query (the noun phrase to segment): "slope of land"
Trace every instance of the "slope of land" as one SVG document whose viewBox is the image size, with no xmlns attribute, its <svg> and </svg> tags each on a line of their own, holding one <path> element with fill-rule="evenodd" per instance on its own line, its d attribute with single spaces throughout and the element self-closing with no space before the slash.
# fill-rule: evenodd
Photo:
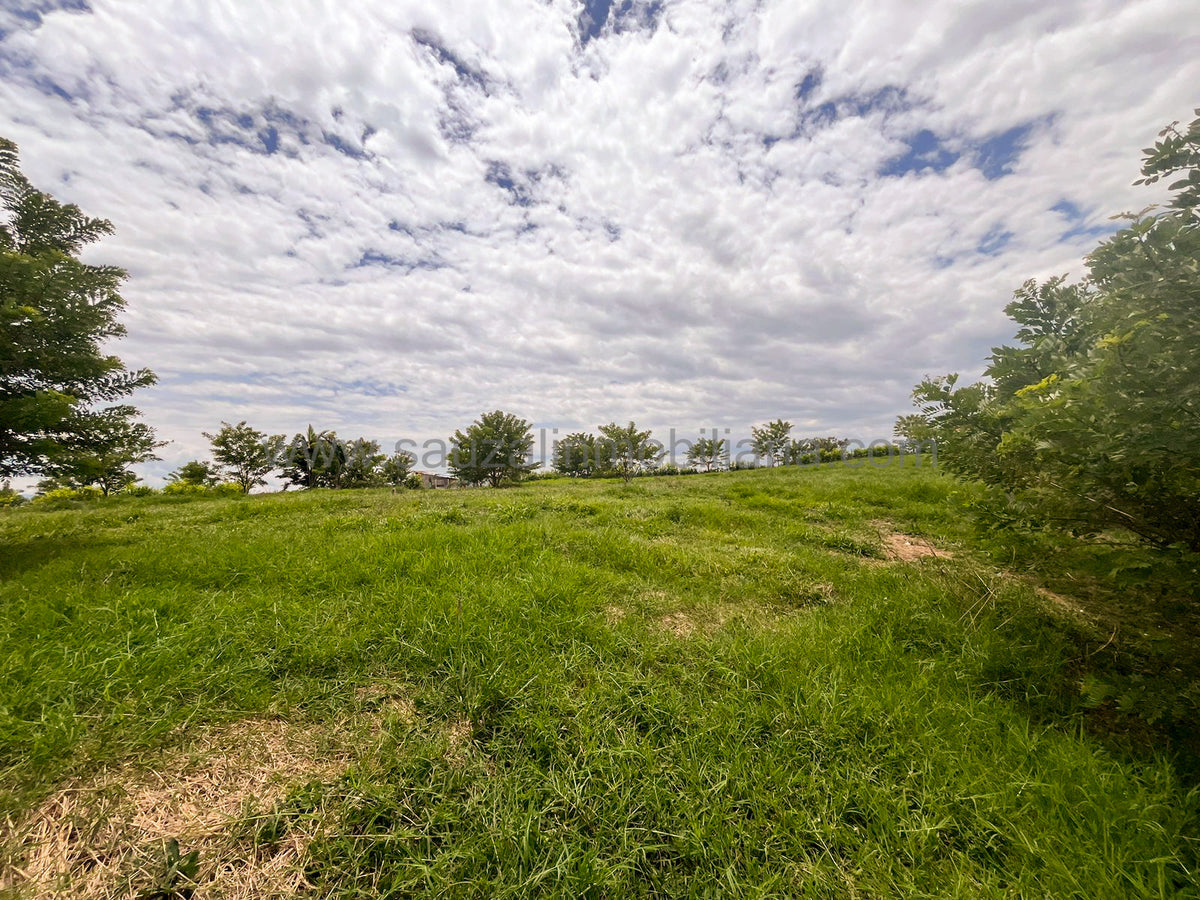
<svg viewBox="0 0 1200 900">
<path fill-rule="evenodd" d="M 1197 797 L 1166 756 L 1119 751 L 1090 732 L 1078 692 L 1081 644 L 1069 635 L 1070 597 L 1053 602 L 982 560 L 949 494 L 962 489 L 928 469 L 827 467 L 614 482 L 546 481 L 503 491 L 342 491 L 213 500 L 125 499 L 64 511 L 19 510 L 0 517 L 0 812 L 4 813 L 0 888 L 31 896 L 180 896 L 194 878 L 202 896 L 568 896 L 1045 897 L 1195 896 Z"/>
</svg>

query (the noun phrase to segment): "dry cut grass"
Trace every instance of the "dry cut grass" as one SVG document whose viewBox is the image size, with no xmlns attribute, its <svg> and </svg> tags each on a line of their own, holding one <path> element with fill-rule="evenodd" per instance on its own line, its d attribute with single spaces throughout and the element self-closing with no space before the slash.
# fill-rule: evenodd
<svg viewBox="0 0 1200 900">
<path fill-rule="evenodd" d="M 292 896 L 302 886 L 305 849 L 314 832 L 299 826 L 267 844 L 258 843 L 253 825 L 279 805 L 288 789 L 312 780 L 328 781 L 337 777 L 351 761 L 347 751 L 330 748 L 324 736 L 310 728 L 272 719 L 254 719 L 204 730 L 187 741 L 186 747 L 163 756 L 156 764 L 110 768 L 56 791 L 19 823 L 9 823 L 3 840 L 10 863 L 0 881 L 0 887 L 29 897 L 138 898 L 163 875 L 168 843 L 175 839 L 184 853 L 199 850 L 200 871 L 196 877 L 206 897 L 253 898 Z"/>
</svg>

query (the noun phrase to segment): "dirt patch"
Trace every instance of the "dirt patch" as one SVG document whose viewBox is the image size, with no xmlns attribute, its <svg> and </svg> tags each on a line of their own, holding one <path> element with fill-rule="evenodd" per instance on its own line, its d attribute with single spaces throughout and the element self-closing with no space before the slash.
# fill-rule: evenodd
<svg viewBox="0 0 1200 900">
<path fill-rule="evenodd" d="M 361 687 L 355 692 L 355 696 L 369 720 L 373 731 L 379 732 L 388 720 L 396 720 L 408 726 L 417 725 L 418 713 L 415 703 L 410 695 L 408 686 L 382 681 L 368 684 Z"/>
<path fill-rule="evenodd" d="M 1085 610 L 1073 600 L 1063 595 L 1041 586 L 1035 586 L 1034 590 L 1041 597 L 1048 600 L 1052 603 L 1073 615 L 1086 617 L 1087 614 Z"/>
<path fill-rule="evenodd" d="M 305 885 L 302 862 L 313 833 L 297 827 L 261 846 L 249 825 L 269 815 L 291 787 L 315 780 L 332 781 L 349 765 L 349 754 L 330 749 L 313 730 L 276 720 L 249 720 L 230 725 L 200 730 L 185 749 L 163 756 L 152 768 L 127 766 L 103 770 L 92 778 L 58 791 L 33 811 L 22 824 L 5 831 L 6 856 L 14 862 L 0 878 L 0 889 L 24 889 L 36 897 L 135 898 L 158 880 L 165 869 L 169 842 L 176 841 L 183 855 L 199 850 L 198 882 L 204 897 L 239 898 L 292 896 Z"/>
<path fill-rule="evenodd" d="M 952 559 L 955 555 L 948 551 L 937 548 L 926 539 L 897 532 L 886 531 L 881 535 L 884 546 L 885 555 L 888 560 L 909 562 L 931 557 L 935 558 Z"/>
<path fill-rule="evenodd" d="M 623 608 L 615 605 L 610 605 L 605 608 L 605 618 L 609 625 L 615 625 L 623 621 L 626 617 L 627 613 Z"/>
<path fill-rule="evenodd" d="M 446 747 L 445 754 L 447 760 L 452 765 L 458 767 L 464 766 L 468 760 L 469 751 L 472 743 L 473 726 L 470 720 L 465 718 L 461 718 L 450 723 L 445 732 Z"/>
<path fill-rule="evenodd" d="M 660 618 L 657 623 L 659 629 L 671 634 L 678 638 L 688 638 L 696 631 L 696 624 L 689 616 L 681 612 L 673 612 Z"/>
</svg>

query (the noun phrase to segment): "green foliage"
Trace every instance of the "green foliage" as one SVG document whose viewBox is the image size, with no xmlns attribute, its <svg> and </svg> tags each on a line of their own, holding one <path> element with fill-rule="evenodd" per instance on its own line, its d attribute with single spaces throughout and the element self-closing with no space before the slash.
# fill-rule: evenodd
<svg viewBox="0 0 1200 900">
<path fill-rule="evenodd" d="M 88 501 L 97 500 L 104 496 L 99 488 L 92 486 L 82 487 L 57 487 L 42 491 L 34 497 L 32 504 L 36 506 L 60 506 L 80 501 Z"/>
<path fill-rule="evenodd" d="M 208 494 L 211 488 L 207 485 L 199 484 L 183 481 L 175 481 L 169 483 L 163 487 L 162 494 L 168 496 L 200 496 Z M 238 485 L 239 493 L 242 487 Z"/>
<path fill-rule="evenodd" d="M 751 446 L 755 453 L 765 458 L 769 467 L 786 461 L 791 442 L 790 435 L 792 427 L 791 423 L 779 419 L 765 425 L 752 428 L 752 441 Z"/>
<path fill-rule="evenodd" d="M 26 498 L 21 494 L 12 488 L 11 482 L 6 480 L 0 486 L 0 509 L 14 508 L 26 502 Z"/>
<path fill-rule="evenodd" d="M 722 468 L 725 464 L 729 446 L 727 440 L 701 436 L 687 452 L 687 462 L 696 467 L 702 467 L 706 471 L 711 471 Z"/>
<path fill-rule="evenodd" d="M 310 425 L 305 433 L 297 433 L 282 452 L 283 463 L 282 475 L 289 484 L 307 488 L 361 488 L 402 482 L 413 462 L 411 454 L 398 453 L 389 458 L 382 454 L 378 442 L 360 438 L 349 440 L 340 439 L 334 431 L 317 431 Z"/>
<path fill-rule="evenodd" d="M 1184 132 L 1179 131 L 1177 121 L 1160 132 L 1159 139 L 1153 147 L 1144 149 L 1143 178 L 1137 180 L 1134 184 L 1153 184 L 1162 178 L 1180 173 L 1186 176 L 1170 184 L 1168 190 L 1175 192 L 1170 205 L 1176 209 L 1193 210 L 1200 205 L 1200 119 L 1196 118 Z M 1195 114 L 1200 118 L 1200 109 L 1196 109 Z"/>
<path fill-rule="evenodd" d="M 359 488 L 377 486 L 384 482 L 384 468 L 389 465 L 392 477 L 399 477 L 399 468 L 406 459 L 411 467 L 412 456 L 407 454 L 395 454 L 390 458 L 380 452 L 380 443 L 359 437 L 353 441 L 342 441 L 340 459 L 344 461 L 335 487 L 348 488 Z"/>
<path fill-rule="evenodd" d="M 244 420 L 235 425 L 224 422 L 217 434 L 203 433 L 212 443 L 213 455 L 221 474 L 228 477 L 239 485 L 244 493 L 249 493 L 254 487 L 266 484 L 266 476 L 279 466 L 285 438 L 281 435 L 267 435 L 251 427 Z"/>
<path fill-rule="evenodd" d="M 209 487 L 217 484 L 220 480 L 221 475 L 220 468 L 212 463 L 205 461 L 193 460 L 184 464 L 178 469 L 167 476 L 169 482 Z"/>
<path fill-rule="evenodd" d="M 495 488 L 507 481 L 518 481 L 540 465 L 530 459 L 534 439 L 529 422 L 510 414 L 497 410 L 482 415 L 466 431 L 458 430 L 451 439 L 449 469 L 466 484 L 489 484 Z"/>
<path fill-rule="evenodd" d="M 111 222 L 86 217 L 75 205 L 65 205 L 33 187 L 19 171 L 16 145 L 0 137 L 0 343 L 0 477 L 48 472 L 53 467 L 81 467 L 111 491 L 119 481 L 118 440 L 149 429 L 130 423 L 137 411 L 128 405 L 103 406 L 155 381 L 150 370 L 129 371 L 118 357 L 103 353 L 102 346 L 126 333 L 118 318 L 126 303 L 117 291 L 126 274 L 119 267 L 83 264 L 77 256 L 84 247 L 113 232 Z M 124 464 L 137 461 L 138 448 L 130 447 Z"/>
<path fill-rule="evenodd" d="M 598 472 L 602 467 L 601 461 L 597 459 L 596 437 L 590 433 L 578 432 L 569 434 L 555 442 L 552 458 L 553 469 L 560 474 L 575 477 L 587 477 Z"/>
<path fill-rule="evenodd" d="M 631 420 L 627 425 L 623 426 L 613 423 L 600 426 L 600 436 L 595 443 L 597 474 L 616 474 L 628 482 L 634 477 L 656 466 L 665 454 L 661 445 L 653 439 L 651 430 L 639 430 Z"/>
<path fill-rule="evenodd" d="M 333 487 L 339 481 L 345 462 L 345 456 L 340 442 L 335 432 L 327 431 L 317 432 L 310 424 L 305 433 L 297 433 L 287 445 L 283 457 L 286 461 L 281 474 L 288 484 L 310 489 L 322 486 Z"/>
<path fill-rule="evenodd" d="M 415 474 L 411 471 L 416 459 L 410 452 L 396 451 L 381 464 L 379 476 L 382 483 L 394 486 L 410 486 L 410 478 Z M 416 476 L 417 487 L 420 487 L 420 477 Z"/>
<path fill-rule="evenodd" d="M 826 462 L 841 458 L 850 442 L 844 439 L 840 439 L 834 436 L 803 438 L 790 442 L 784 455 L 782 461 L 788 464 L 804 465 L 819 462 Z"/>
<path fill-rule="evenodd" d="M 941 459 L 951 470 L 995 488 L 994 516 L 1015 522 L 1056 527 L 1088 535 L 1127 534 L 1157 547 L 1200 553 L 1200 218 L 1194 197 L 1200 178 L 1200 153 L 1197 148 L 1200 118 L 1183 134 L 1173 130 L 1147 155 L 1142 182 L 1182 169 L 1188 176 L 1170 185 L 1175 192 L 1170 208 L 1129 216 L 1131 224 L 1103 242 L 1087 258 L 1088 276 L 1078 285 L 1061 278 L 1025 283 L 1005 310 L 1018 326 L 1017 345 L 995 348 L 984 382 L 958 388 L 956 375 L 927 379 L 913 392 L 924 422 L 897 424 L 906 434 L 936 437 Z"/>
<path fill-rule="evenodd" d="M 104 496 L 123 490 L 135 482 L 137 477 L 130 467 L 135 464 L 157 459 L 156 450 L 167 443 L 155 440 L 154 430 L 144 424 L 130 420 L 135 411 L 130 407 L 115 407 L 87 417 L 77 425 L 76 434 L 82 437 L 82 444 L 69 449 L 63 448 L 45 464 L 45 470 L 64 483 L 79 486 L 93 485 L 99 488 Z"/>
<path fill-rule="evenodd" d="M 165 851 L 165 859 L 160 871 L 156 873 L 150 885 L 137 894 L 138 900 L 190 900 L 195 895 L 200 868 L 199 851 L 193 850 L 185 855 L 181 853 L 178 841 L 173 838 L 166 842 Z"/>
<path fill-rule="evenodd" d="M 918 445 L 933 439 L 933 431 L 925 416 L 918 414 L 909 414 L 898 417 L 893 430 L 894 437 L 904 446 Z"/>
<path fill-rule="evenodd" d="M 414 472 L 410 472 L 403 480 L 403 486 L 408 489 L 413 490 L 420 490 L 424 488 L 424 483 L 420 475 Z"/>
</svg>

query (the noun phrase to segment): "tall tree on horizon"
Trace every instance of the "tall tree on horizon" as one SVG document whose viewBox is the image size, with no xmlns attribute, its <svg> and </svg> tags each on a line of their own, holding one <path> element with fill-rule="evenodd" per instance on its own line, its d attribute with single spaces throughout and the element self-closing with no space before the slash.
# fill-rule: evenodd
<svg viewBox="0 0 1200 900">
<path fill-rule="evenodd" d="M 639 430 L 634 422 L 630 421 L 626 426 L 610 423 L 599 427 L 601 435 L 596 441 L 596 453 L 598 468 L 602 471 L 618 473 L 627 484 L 634 476 L 658 463 L 666 453 L 661 444 L 654 440 L 650 430 Z"/>
<path fill-rule="evenodd" d="M 454 474 L 465 482 L 475 484 L 488 483 L 497 488 L 506 481 L 517 481 L 538 467 L 539 463 L 529 460 L 534 441 L 530 423 L 512 414 L 496 410 L 484 414 L 465 430 L 458 430 L 451 439 L 449 467 Z"/>
<path fill-rule="evenodd" d="M 249 426 L 243 419 L 236 426 L 224 421 L 220 430 L 214 434 L 205 432 L 204 436 L 209 439 L 212 445 L 214 459 L 223 475 L 227 476 L 240 485 L 244 493 L 249 493 L 252 488 L 266 483 L 265 476 L 280 466 L 285 440 L 284 435 L 268 435 Z"/>
<path fill-rule="evenodd" d="M 754 452 L 766 458 L 769 467 L 785 461 L 791 444 L 790 432 L 793 426 L 790 422 L 779 419 L 765 425 L 752 428 L 752 448 Z"/>
</svg>

